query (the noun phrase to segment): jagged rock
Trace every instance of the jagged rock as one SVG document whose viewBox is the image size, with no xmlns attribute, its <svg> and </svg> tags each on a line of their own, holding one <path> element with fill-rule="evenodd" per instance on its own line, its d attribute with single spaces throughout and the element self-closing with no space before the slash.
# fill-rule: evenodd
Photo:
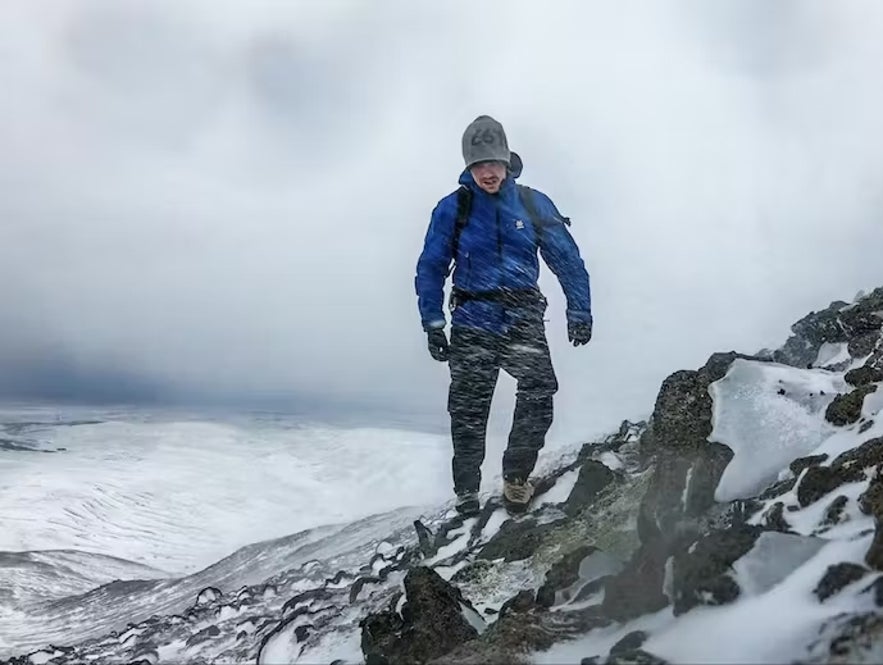
<svg viewBox="0 0 883 665">
<path fill-rule="evenodd" d="M 747 553 L 753 547 L 763 530 L 760 526 L 739 525 L 731 528 L 713 531 L 699 540 L 686 552 L 675 554 L 673 565 L 674 615 L 680 615 L 699 605 L 721 605 L 735 601 L 741 592 L 737 583 L 730 574 L 733 563 Z"/>
<path fill-rule="evenodd" d="M 883 570 L 883 521 L 878 517 L 875 521 L 875 534 L 871 545 L 864 559 L 868 565 L 877 570 Z"/>
<path fill-rule="evenodd" d="M 602 463 L 590 459 L 583 462 L 576 482 L 563 506 L 564 511 L 570 516 L 574 516 L 593 503 L 601 491 L 616 480 L 616 474 Z"/>
<path fill-rule="evenodd" d="M 876 475 L 871 481 L 867 489 L 859 498 L 858 503 L 861 511 L 866 514 L 875 516 L 879 519 L 883 519 L 883 478 L 880 474 L 880 469 L 878 469 Z"/>
<path fill-rule="evenodd" d="M 802 471 L 810 467 L 818 466 L 828 459 L 828 454 L 819 454 L 798 458 L 792 461 L 789 468 L 795 476 L 799 476 Z"/>
<path fill-rule="evenodd" d="M 406 599 L 400 615 L 391 609 L 370 615 L 361 621 L 361 645 L 367 664 L 425 663 L 450 651 L 467 641 L 478 637 L 478 632 L 464 616 L 462 608 L 468 606 L 458 589 L 447 582 L 431 569 L 423 565 L 410 569 L 404 580 Z"/>
<path fill-rule="evenodd" d="M 865 567 L 852 563 L 846 562 L 829 566 L 826 572 L 814 590 L 815 595 L 823 602 L 832 596 L 840 592 L 843 588 L 865 576 L 869 572 Z"/>
<path fill-rule="evenodd" d="M 792 530 L 790 525 L 784 517 L 784 502 L 776 502 L 762 517 L 765 527 L 770 530 L 789 534 Z"/>
<path fill-rule="evenodd" d="M 217 637 L 222 634 L 218 626 L 212 625 L 200 631 L 189 638 L 186 643 L 186 647 L 191 647 L 213 638 Z"/>
<path fill-rule="evenodd" d="M 637 630 L 627 634 L 610 649 L 609 654 L 611 655 L 626 653 L 632 651 L 638 650 L 650 635 L 644 631 Z"/>
<path fill-rule="evenodd" d="M 431 530 L 427 527 L 418 519 L 413 522 L 418 538 L 419 548 L 425 557 L 430 558 L 436 554 L 438 548 L 434 544 L 434 538 Z"/>
<path fill-rule="evenodd" d="M 844 426 L 857 422 L 861 416 L 861 412 L 864 400 L 867 395 L 876 391 L 877 386 L 873 384 L 868 384 L 859 387 L 848 393 L 839 395 L 828 405 L 825 415 L 826 420 L 836 426 Z"/>
<path fill-rule="evenodd" d="M 864 477 L 861 469 L 855 468 L 847 468 L 842 465 L 833 466 L 829 467 L 812 467 L 808 469 L 797 489 L 797 498 L 801 507 L 806 507 L 844 484 L 860 480 Z"/>
<path fill-rule="evenodd" d="M 880 663 L 883 655 L 883 617 L 875 612 L 837 616 L 824 626 L 821 632 L 826 636 L 822 639 L 827 643 L 826 656 L 822 662 L 831 663 Z"/>
<path fill-rule="evenodd" d="M 214 587 L 207 587 L 200 591 L 195 602 L 195 607 L 200 607 L 213 604 L 221 600 L 224 594 L 218 589 Z"/>
<path fill-rule="evenodd" d="M 537 606 L 537 600 L 532 590 L 525 589 L 519 592 L 515 596 L 504 602 L 499 611 L 500 618 L 516 613 L 523 613 L 528 612 Z"/>
<path fill-rule="evenodd" d="M 477 639 L 468 642 L 440 658 L 433 660 L 431 665 L 483 665 L 487 663 L 513 663 L 526 662 L 530 653 L 546 650 L 558 641 L 579 636 L 593 629 L 609 625 L 610 621 L 601 615 L 595 606 L 576 611 L 546 612 L 534 606 L 524 611 L 511 611 L 493 624 Z"/>
<path fill-rule="evenodd" d="M 502 558 L 506 562 L 516 561 L 526 559 L 533 555 L 543 543 L 548 533 L 556 528 L 556 522 L 538 524 L 535 518 L 529 516 L 519 520 L 510 519 L 503 523 L 498 532 L 485 544 L 477 555 L 477 559 L 494 560 Z"/>
<path fill-rule="evenodd" d="M 883 371 L 874 367 L 866 365 L 850 371 L 845 374 L 844 378 L 846 382 L 856 387 L 859 387 L 878 382 L 883 381 Z"/>
<path fill-rule="evenodd" d="M 792 336 L 788 339 L 783 347 L 773 353 L 773 358 L 777 362 L 803 368 L 810 366 L 817 359 L 819 350 L 824 343 L 836 343 L 848 341 L 848 337 L 839 320 L 840 312 L 848 303 L 840 301 L 834 301 L 826 309 L 818 312 L 811 312 L 791 326 Z"/>
<path fill-rule="evenodd" d="M 328 590 L 324 588 L 316 588 L 307 590 L 296 595 L 284 603 L 281 611 L 282 615 L 287 617 L 289 612 L 293 610 L 295 611 L 299 608 L 297 606 L 303 603 L 308 604 L 316 600 L 327 600 L 331 598 L 333 594 Z"/>
<path fill-rule="evenodd" d="M 581 562 L 588 556 L 598 549 L 592 545 L 584 545 L 565 555 L 553 565 L 546 574 L 544 583 L 537 592 L 536 603 L 544 607 L 550 607 L 555 604 L 556 593 L 571 586 L 579 580 L 579 570 Z"/>
<path fill-rule="evenodd" d="M 869 586 L 863 589 L 862 593 L 871 593 L 873 596 L 875 604 L 879 607 L 883 607 L 883 576 L 878 576 Z"/>
<path fill-rule="evenodd" d="M 633 649 L 635 650 L 625 651 L 615 654 L 611 652 L 611 656 L 605 661 L 605 665 L 667 665 L 667 661 L 641 649 Z"/>
<path fill-rule="evenodd" d="M 855 337 L 848 342 L 848 353 L 853 358 L 862 358 L 868 356 L 873 353 L 879 338 L 879 333 L 874 332 Z"/>
<path fill-rule="evenodd" d="M 604 587 L 605 593 L 601 608 L 605 616 L 617 621 L 625 621 L 660 610 L 669 604 L 669 600 L 663 591 L 665 572 L 664 568 L 667 555 L 663 549 L 649 545 L 642 545 L 633 555 L 622 572 L 607 579 Z"/>
<path fill-rule="evenodd" d="M 757 499 L 760 501 L 764 501 L 776 498 L 786 493 L 791 491 L 796 484 L 798 478 L 795 476 L 775 483 L 758 495 Z"/>
<path fill-rule="evenodd" d="M 883 461 L 883 437 L 878 437 L 867 441 L 856 448 L 847 451 L 838 456 L 832 463 L 832 466 L 856 467 L 862 469 L 866 469 L 870 467 L 875 467 Z"/>
<path fill-rule="evenodd" d="M 838 495 L 826 509 L 822 522 L 822 526 L 829 527 L 842 523 L 848 519 L 845 510 L 849 500 L 845 495 Z"/>
<path fill-rule="evenodd" d="M 455 585 L 466 584 L 480 580 L 488 571 L 493 569 L 495 565 L 492 561 L 484 559 L 477 559 L 460 569 L 452 576 L 450 581 Z"/>
<path fill-rule="evenodd" d="M 643 445 L 651 446 L 657 457 L 657 466 L 651 485 L 642 503 L 642 511 L 649 520 L 653 533 L 641 534 L 642 543 L 656 536 L 678 533 L 685 520 L 702 514 L 715 503 L 714 493 L 723 471 L 734 454 L 725 446 L 707 441 L 712 429 L 712 399 L 708 390 L 710 384 L 722 378 L 736 358 L 752 359 L 753 357 L 732 353 L 714 354 L 699 371 L 677 371 L 663 382 L 652 417 L 652 435 L 641 441 Z"/>
<path fill-rule="evenodd" d="M 641 445 L 645 454 L 655 456 L 656 465 L 650 485 L 640 504 L 637 527 L 641 545 L 623 571 L 607 582 L 603 606 L 606 615 L 617 620 L 625 620 L 666 607 L 668 600 L 662 589 L 665 562 L 674 554 L 684 549 L 701 534 L 701 517 L 715 504 L 714 493 L 725 468 L 734 454 L 727 446 L 707 441 L 713 429 L 712 416 L 713 403 L 709 391 L 710 384 L 722 378 L 737 358 L 758 360 L 754 357 L 731 352 L 713 354 L 701 369 L 677 371 L 664 381 L 659 391 L 650 424 L 641 437 Z"/>
</svg>

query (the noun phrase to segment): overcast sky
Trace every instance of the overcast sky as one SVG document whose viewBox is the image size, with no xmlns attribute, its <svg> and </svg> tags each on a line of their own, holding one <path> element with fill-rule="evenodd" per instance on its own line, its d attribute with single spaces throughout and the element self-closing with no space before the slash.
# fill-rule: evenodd
<svg viewBox="0 0 883 665">
<path fill-rule="evenodd" d="M 499 118 L 526 165 L 522 181 L 548 193 L 568 217 L 592 277 L 596 337 L 588 347 L 567 347 L 562 291 L 546 268 L 541 283 L 551 300 L 549 335 L 561 384 L 555 436 L 578 437 L 650 411 L 661 379 L 675 369 L 697 367 L 716 349 L 752 352 L 784 343 L 790 324 L 811 310 L 883 284 L 883 85 L 883 5 L 877 0 L 728 0 L 524 2 L 105 0 L 5 0 L 0 8 L 0 392 L 7 396 L 201 400 L 221 396 L 244 404 L 287 393 L 314 407 L 377 403 L 392 412 L 423 414 L 443 424 L 448 370 L 428 357 L 417 311 L 412 279 L 431 210 L 455 185 L 462 166 L 459 137 L 479 113 Z M 498 408 L 510 405 L 513 383 L 502 378 Z"/>
</svg>

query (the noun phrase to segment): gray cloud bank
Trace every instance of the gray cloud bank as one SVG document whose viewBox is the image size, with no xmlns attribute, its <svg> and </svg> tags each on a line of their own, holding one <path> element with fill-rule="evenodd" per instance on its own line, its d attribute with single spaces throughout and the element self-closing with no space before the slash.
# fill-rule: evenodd
<svg viewBox="0 0 883 665">
<path fill-rule="evenodd" d="M 526 163 L 524 181 L 549 193 L 569 217 L 592 275 L 597 337 L 584 349 L 567 348 L 561 292 L 548 270 L 542 284 L 551 297 L 549 333 L 561 381 L 557 435 L 573 436 L 649 410 L 660 380 L 675 368 L 695 366 L 716 349 L 752 351 L 784 342 L 789 324 L 810 309 L 882 283 L 883 89 L 877 83 L 883 54 L 883 6 L 873 0 L 837 2 L 800 1 L 475 3 L 347 2 L 248 3 L 20 0 L 0 7 L 0 349 L 0 397 L 262 401 L 355 404 L 443 419 L 447 371 L 426 354 L 413 293 L 413 272 L 432 206 L 457 185 L 460 131 L 480 112 L 498 116 Z M 504 378 L 499 407 L 511 400 L 511 384 Z"/>
</svg>

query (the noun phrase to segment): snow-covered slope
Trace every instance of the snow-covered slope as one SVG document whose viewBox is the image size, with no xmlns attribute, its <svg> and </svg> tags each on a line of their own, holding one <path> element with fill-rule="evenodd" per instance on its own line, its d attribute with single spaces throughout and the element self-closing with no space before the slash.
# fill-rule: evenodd
<svg viewBox="0 0 883 665">
<path fill-rule="evenodd" d="M 18 602 L 0 613 L 0 650 L 16 663 L 131 662 L 372 662 L 703 663 L 880 662 L 883 657 L 883 534 L 878 527 L 883 515 L 883 401 L 876 388 L 883 380 L 883 289 L 850 304 L 837 303 L 794 324 L 792 338 L 778 351 L 751 356 L 715 353 L 701 369 L 675 372 L 661 386 L 652 417 L 550 463 L 538 479 L 538 497 L 530 513 L 513 519 L 489 491 L 481 515 L 463 521 L 445 505 L 392 511 L 249 546 L 192 575 L 164 577 L 154 569 L 130 570 L 121 562 L 113 574 L 140 576 L 143 581 L 105 583 L 96 560 L 19 561 L 6 578 Z M 29 568 L 39 563 L 59 572 L 67 564 L 70 578 L 54 587 L 27 583 Z"/>
</svg>

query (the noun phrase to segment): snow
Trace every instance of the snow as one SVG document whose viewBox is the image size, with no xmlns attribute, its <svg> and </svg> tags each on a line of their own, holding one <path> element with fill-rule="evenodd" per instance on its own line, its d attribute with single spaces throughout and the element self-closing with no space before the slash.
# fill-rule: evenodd
<svg viewBox="0 0 883 665">
<path fill-rule="evenodd" d="M 709 391 L 713 399 L 713 429 L 708 441 L 723 443 L 733 450 L 734 456 L 724 471 L 715 494 L 716 500 L 723 502 L 755 495 L 776 480 L 780 471 L 796 458 L 810 454 L 836 431 L 823 417 L 824 410 L 837 393 L 846 391 L 847 387 L 841 375 L 820 370 L 804 370 L 783 365 L 736 359 L 723 379 L 710 384 Z"/>
<path fill-rule="evenodd" d="M 562 474 L 557 480 L 554 486 L 545 493 L 538 497 L 535 503 L 536 508 L 545 504 L 554 504 L 561 503 L 567 500 L 578 478 L 579 470 L 575 469 Z"/>
<path fill-rule="evenodd" d="M 436 505 L 450 499 L 450 444 L 446 436 L 389 429 L 347 429 L 299 424 L 295 421 L 249 422 L 163 421 L 160 415 L 150 419 L 132 412 L 121 415 L 106 414 L 106 422 L 78 426 L 48 425 L 32 427 L 30 436 L 67 451 L 51 454 L 5 451 L 0 456 L 0 513 L 5 527 L 0 531 L 0 549 L 17 551 L 71 549 L 114 556 L 172 573 L 194 572 L 221 559 L 241 546 L 323 525 L 346 522 L 406 505 Z M 308 500 L 309 510 L 294 509 Z"/>
</svg>

